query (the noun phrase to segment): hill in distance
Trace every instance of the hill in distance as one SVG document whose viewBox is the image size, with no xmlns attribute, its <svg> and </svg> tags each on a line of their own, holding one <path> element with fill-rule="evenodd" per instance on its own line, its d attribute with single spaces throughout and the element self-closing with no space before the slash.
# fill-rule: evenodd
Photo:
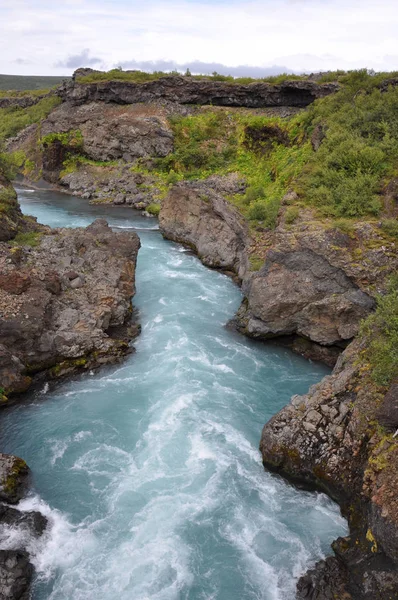
<svg viewBox="0 0 398 600">
<path fill-rule="evenodd" d="M 31 76 L 9 75 L 0 74 L 0 91 L 14 91 L 37 90 L 47 89 L 61 84 L 65 80 L 71 79 L 70 77 L 54 76 Z"/>
</svg>

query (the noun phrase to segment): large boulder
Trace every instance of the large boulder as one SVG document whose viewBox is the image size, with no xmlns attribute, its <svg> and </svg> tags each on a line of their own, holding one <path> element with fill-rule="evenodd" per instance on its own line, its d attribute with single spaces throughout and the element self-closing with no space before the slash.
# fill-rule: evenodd
<svg viewBox="0 0 398 600">
<path fill-rule="evenodd" d="M 248 266 L 247 255 L 245 250 L 248 237 L 248 226 L 244 219 L 234 207 L 224 199 L 220 192 L 220 188 L 231 185 L 231 178 L 220 179 L 204 182 L 184 182 L 174 186 L 162 204 L 159 219 L 160 228 L 164 236 L 168 239 L 183 243 L 194 249 L 204 264 L 208 266 L 232 272 L 243 278 Z M 240 184 L 238 180 L 233 178 L 232 184 L 239 188 Z"/>
<path fill-rule="evenodd" d="M 15 456 L 6 454 L 0 453 L 0 500 L 11 503 L 17 503 L 24 495 L 27 489 L 29 473 L 29 469 L 25 461 Z"/>
<path fill-rule="evenodd" d="M 0 244 L 0 384 L 3 394 L 23 391 L 29 387 L 32 375 L 45 371 L 49 377 L 56 377 L 118 360 L 131 350 L 128 343 L 130 337 L 129 322 L 132 314 L 131 299 L 135 292 L 135 266 L 140 243 L 137 234 L 130 232 L 114 233 L 105 220 L 98 220 L 85 229 L 62 229 L 31 232 L 26 242 L 12 248 L 5 244 Z"/>
</svg>

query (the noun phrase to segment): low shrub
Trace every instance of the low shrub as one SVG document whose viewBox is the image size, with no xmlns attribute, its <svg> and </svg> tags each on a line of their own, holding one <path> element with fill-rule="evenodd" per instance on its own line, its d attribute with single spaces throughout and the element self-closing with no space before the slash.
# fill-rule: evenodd
<svg viewBox="0 0 398 600">
<path fill-rule="evenodd" d="M 378 385 L 388 386 L 390 383 L 398 378 L 398 276 L 394 276 L 391 280 L 386 294 L 378 296 L 377 303 L 377 307 L 375 313 L 366 319 L 363 323 L 361 329 L 361 333 L 367 338 L 368 342 L 365 352 L 365 356 L 370 365 L 372 377 Z"/>
</svg>

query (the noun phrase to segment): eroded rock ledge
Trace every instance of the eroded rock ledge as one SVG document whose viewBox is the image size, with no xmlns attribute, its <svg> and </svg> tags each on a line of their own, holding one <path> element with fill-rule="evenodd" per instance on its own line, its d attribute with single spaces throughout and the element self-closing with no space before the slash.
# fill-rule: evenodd
<svg viewBox="0 0 398 600">
<path fill-rule="evenodd" d="M 398 425 L 398 385 L 393 385 L 387 394 L 381 392 L 366 375 L 362 358 L 362 350 L 366 340 L 356 339 L 340 357 L 331 376 L 325 378 L 304 396 L 294 396 L 289 404 L 265 425 L 260 444 L 264 465 L 292 480 L 325 491 L 338 501 L 350 524 L 350 537 L 338 539 L 333 545 L 336 556 L 321 562 L 298 581 L 298 599 L 303 600 L 328 599 L 381 600 L 398 598 L 398 502 L 396 496 L 398 481 L 398 440 L 392 436 Z"/>
<path fill-rule="evenodd" d="M 305 107 L 315 100 L 336 92 L 339 86 L 333 83 L 319 84 L 309 81 L 287 81 L 278 85 L 274 85 L 267 83 L 253 83 L 245 85 L 227 83 L 205 79 L 198 79 L 180 76 L 169 76 L 143 83 L 138 83 L 126 81 L 101 81 L 90 83 L 79 82 L 79 75 L 88 74 L 89 70 L 85 69 L 75 73 L 72 81 L 66 83 L 58 89 L 58 93 L 63 100 L 78 105 L 93 101 L 120 104 L 146 103 L 161 100 L 189 104 L 255 108 L 275 106 L 288 106 Z"/>
<path fill-rule="evenodd" d="M 214 176 L 205 181 L 182 182 L 174 186 L 162 204 L 159 220 L 161 231 L 166 238 L 186 244 L 192 248 L 206 265 L 234 273 L 242 283 L 245 299 L 231 324 L 241 332 L 256 339 L 282 339 L 300 353 L 334 365 L 338 355 L 357 334 L 361 320 L 374 309 L 374 292 L 381 289 L 388 274 L 398 267 L 398 257 L 394 250 L 383 245 L 383 239 L 376 229 L 366 223 L 358 224 L 354 239 L 333 227 L 311 219 L 311 215 L 305 215 L 292 226 L 287 227 L 284 221 L 282 208 L 278 226 L 275 231 L 249 231 L 248 224 L 237 209 L 224 198 L 242 191 L 242 182 L 233 174 L 226 177 Z"/>
<path fill-rule="evenodd" d="M 84 229 L 53 229 L 32 226 L 33 230 L 16 237 L 12 246 L 0 243 L 0 381 L 5 394 L 25 391 L 37 375 L 44 372 L 47 378 L 54 378 L 115 361 L 130 351 L 128 341 L 132 334 L 127 328 L 121 335 L 119 327 L 128 326 L 132 311 L 131 299 L 135 292 L 135 266 L 139 243 L 138 235 L 131 233 L 114 233 L 104 220 L 98 220 Z"/>
</svg>

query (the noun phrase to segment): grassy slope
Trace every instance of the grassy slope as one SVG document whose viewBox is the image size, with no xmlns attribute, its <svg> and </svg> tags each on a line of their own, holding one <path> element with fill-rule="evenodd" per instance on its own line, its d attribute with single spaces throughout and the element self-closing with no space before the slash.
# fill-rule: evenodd
<svg viewBox="0 0 398 600">
<path fill-rule="evenodd" d="M 17 91 L 27 91 L 48 89 L 61 84 L 66 79 L 70 79 L 70 77 L 46 76 L 30 76 L 8 75 L 0 74 L 0 91 L 6 91 L 10 90 Z"/>
</svg>

